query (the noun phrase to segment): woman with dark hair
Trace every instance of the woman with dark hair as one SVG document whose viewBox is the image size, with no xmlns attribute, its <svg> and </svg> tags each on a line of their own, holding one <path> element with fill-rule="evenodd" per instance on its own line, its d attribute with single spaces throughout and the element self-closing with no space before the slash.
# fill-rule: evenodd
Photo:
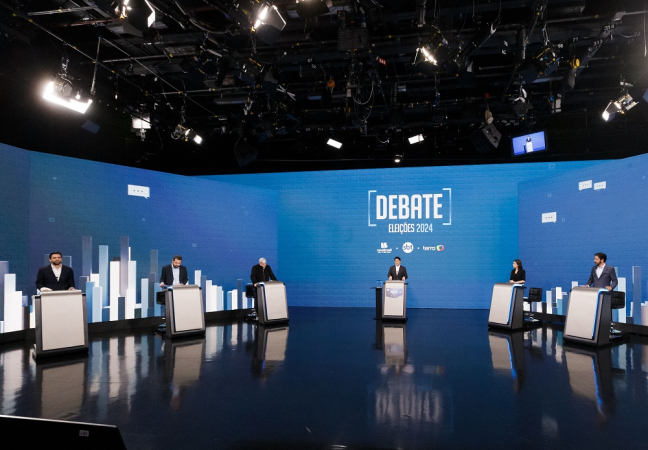
<svg viewBox="0 0 648 450">
<path fill-rule="evenodd" d="M 513 269 L 510 276 L 510 283 L 524 284 L 526 276 L 525 271 L 523 268 L 522 263 L 520 259 L 515 259 L 513 262 Z"/>
</svg>

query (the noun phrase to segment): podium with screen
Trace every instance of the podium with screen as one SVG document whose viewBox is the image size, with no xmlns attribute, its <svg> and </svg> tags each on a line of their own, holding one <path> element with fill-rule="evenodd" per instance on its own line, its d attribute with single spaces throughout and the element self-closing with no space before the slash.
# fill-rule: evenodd
<svg viewBox="0 0 648 450">
<path fill-rule="evenodd" d="M 382 310 L 377 312 L 377 319 L 407 320 L 406 314 L 407 284 L 405 281 L 393 280 L 389 280 L 384 283 L 382 291 Z"/>
</svg>

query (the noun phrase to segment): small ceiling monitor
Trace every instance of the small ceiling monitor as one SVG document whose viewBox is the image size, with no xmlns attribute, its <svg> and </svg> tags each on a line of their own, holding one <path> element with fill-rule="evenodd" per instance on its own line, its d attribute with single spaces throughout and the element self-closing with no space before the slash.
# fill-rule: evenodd
<svg viewBox="0 0 648 450">
<path fill-rule="evenodd" d="M 545 131 L 539 131 L 532 133 L 526 134 L 512 138 L 513 155 L 516 156 L 538 152 L 547 150 L 547 143 Z"/>
</svg>

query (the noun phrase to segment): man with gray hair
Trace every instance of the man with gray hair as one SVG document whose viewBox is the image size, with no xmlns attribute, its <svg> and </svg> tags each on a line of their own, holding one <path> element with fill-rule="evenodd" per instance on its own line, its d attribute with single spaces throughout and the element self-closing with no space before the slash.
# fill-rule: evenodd
<svg viewBox="0 0 648 450">
<path fill-rule="evenodd" d="M 260 258 L 258 264 L 253 266 L 251 272 L 250 278 L 255 287 L 256 287 L 259 282 L 263 282 L 271 280 L 277 281 L 277 279 L 273 272 L 271 268 L 267 263 L 265 258 Z"/>
<path fill-rule="evenodd" d="M 259 263 L 253 266 L 251 272 L 250 278 L 255 288 L 258 286 L 258 283 L 267 281 L 272 280 L 277 281 L 277 279 L 273 272 L 271 268 L 267 263 L 265 258 L 260 258 Z M 257 320 L 258 312 L 258 305 L 257 298 L 256 289 L 253 288 L 254 294 L 254 312 L 248 315 L 248 319 Z"/>
</svg>

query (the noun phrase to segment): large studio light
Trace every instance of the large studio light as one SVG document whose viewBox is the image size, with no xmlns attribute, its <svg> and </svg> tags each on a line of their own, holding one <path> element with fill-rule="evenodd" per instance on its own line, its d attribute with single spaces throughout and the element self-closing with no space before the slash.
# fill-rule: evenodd
<svg viewBox="0 0 648 450">
<path fill-rule="evenodd" d="M 417 134 L 419 135 L 412 136 L 408 138 L 408 140 L 410 144 L 414 144 L 419 143 L 424 141 L 424 136 L 421 134 Z"/>
<path fill-rule="evenodd" d="M 607 106 L 603 112 L 602 115 L 603 120 L 607 122 L 608 121 L 613 120 L 617 113 L 623 114 L 638 104 L 627 92 L 620 97 L 615 101 L 611 101 Z"/>
<path fill-rule="evenodd" d="M 432 26 L 432 30 L 428 38 L 424 40 L 420 46 L 418 47 L 414 58 L 413 65 L 417 65 L 428 63 L 434 66 L 439 66 L 445 63 L 451 55 L 452 51 L 447 41 L 438 28 Z"/>
<path fill-rule="evenodd" d="M 174 131 L 171 135 L 172 138 L 177 139 L 181 139 L 185 141 L 193 140 L 196 144 L 200 145 L 203 140 L 201 136 L 196 133 L 193 129 L 185 127 L 180 124 L 176 126 Z"/>
<path fill-rule="evenodd" d="M 75 89 L 70 82 L 58 76 L 55 79 L 47 84 L 43 94 L 43 98 L 51 102 L 56 104 L 78 112 L 84 114 L 87 110 L 92 102 L 92 100 L 83 98 L 80 91 Z"/>
<path fill-rule="evenodd" d="M 268 44 L 274 44 L 277 40 L 286 23 L 276 7 L 273 5 L 263 4 L 259 9 L 254 22 L 253 28 L 258 38 Z"/>
</svg>

